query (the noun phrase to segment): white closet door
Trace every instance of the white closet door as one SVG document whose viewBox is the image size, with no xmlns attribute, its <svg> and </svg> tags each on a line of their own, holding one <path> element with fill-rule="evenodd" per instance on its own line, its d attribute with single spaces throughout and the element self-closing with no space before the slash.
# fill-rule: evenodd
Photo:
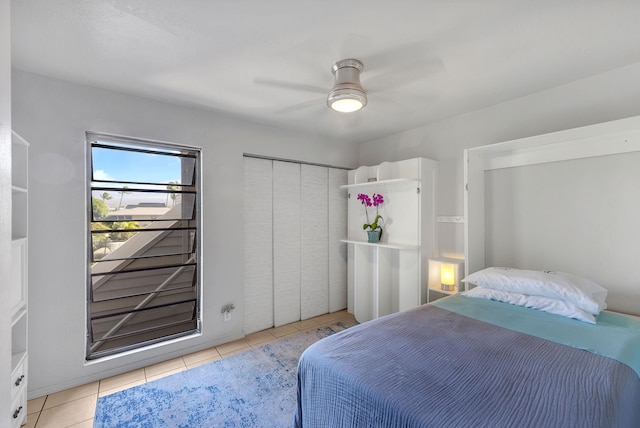
<svg viewBox="0 0 640 428">
<path fill-rule="evenodd" d="M 328 223 L 328 168 L 309 165 L 301 165 L 301 201 L 302 213 L 301 248 L 301 320 L 306 319 L 329 312 L 329 298 Z"/>
<path fill-rule="evenodd" d="M 348 184 L 348 171 L 334 168 L 328 168 L 329 177 L 328 188 L 329 195 L 328 199 L 329 203 L 328 209 L 329 281 L 329 312 L 334 312 L 347 308 L 347 271 L 348 245 L 339 241 L 347 237 L 347 191 L 339 186 Z"/>
<path fill-rule="evenodd" d="M 273 267 L 272 238 L 273 234 L 272 223 L 272 161 L 245 157 L 244 162 L 244 292 L 244 333 L 248 334 L 272 327 L 274 323 L 273 298 Z"/>
<path fill-rule="evenodd" d="M 273 278 L 274 298 L 273 302 L 275 319 L 275 327 L 300 320 L 301 313 L 300 306 L 300 233 L 301 226 L 300 183 L 300 165 L 295 163 L 277 161 L 273 161 L 273 249 L 274 263 Z"/>
</svg>

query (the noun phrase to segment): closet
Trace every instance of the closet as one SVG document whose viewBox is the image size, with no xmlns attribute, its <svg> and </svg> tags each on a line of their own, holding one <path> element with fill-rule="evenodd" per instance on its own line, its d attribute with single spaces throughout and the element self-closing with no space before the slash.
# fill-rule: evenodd
<svg viewBox="0 0 640 428">
<path fill-rule="evenodd" d="M 347 234 L 347 191 L 339 187 L 347 183 L 348 173 L 343 169 L 286 161 L 244 156 L 244 332 L 247 334 L 347 308 L 347 245 L 339 241 Z"/>
</svg>

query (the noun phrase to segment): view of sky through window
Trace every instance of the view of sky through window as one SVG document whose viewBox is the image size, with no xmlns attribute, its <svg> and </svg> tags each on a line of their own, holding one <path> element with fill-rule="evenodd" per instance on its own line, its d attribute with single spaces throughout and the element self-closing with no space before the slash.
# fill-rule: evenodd
<svg viewBox="0 0 640 428">
<path fill-rule="evenodd" d="M 182 171 L 182 163 L 191 161 L 180 157 L 157 154 L 96 147 L 92 147 L 93 180 L 104 180 L 109 181 L 94 184 L 100 187 L 114 188 L 113 190 L 99 191 L 92 192 L 94 197 L 101 198 L 111 207 L 117 207 L 142 203 L 163 203 L 168 206 L 171 202 L 167 193 L 137 192 L 132 189 L 146 189 L 167 190 L 169 186 L 181 183 Z M 136 183 L 159 183 L 154 185 Z M 127 190 L 123 193 L 122 188 L 133 190 Z M 174 151 L 167 151 L 167 153 L 177 153 Z"/>
<path fill-rule="evenodd" d="M 168 156 L 99 148 L 93 148 L 93 156 L 94 178 L 102 180 L 146 182 L 150 182 L 167 183 L 180 180 L 181 172 L 180 158 L 172 156 Z"/>
</svg>

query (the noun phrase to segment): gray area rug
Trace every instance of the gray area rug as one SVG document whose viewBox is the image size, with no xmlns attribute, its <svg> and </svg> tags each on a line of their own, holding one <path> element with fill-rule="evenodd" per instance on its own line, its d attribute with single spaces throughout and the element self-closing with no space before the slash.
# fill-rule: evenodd
<svg viewBox="0 0 640 428">
<path fill-rule="evenodd" d="M 329 327 L 324 327 L 289 338 L 280 340 L 251 350 L 103 397 L 98 399 L 93 428 L 134 427 L 288 427 L 292 425 L 296 401 L 297 364 L 300 356 L 307 347 L 319 340 L 348 327 L 341 322 Z"/>
</svg>

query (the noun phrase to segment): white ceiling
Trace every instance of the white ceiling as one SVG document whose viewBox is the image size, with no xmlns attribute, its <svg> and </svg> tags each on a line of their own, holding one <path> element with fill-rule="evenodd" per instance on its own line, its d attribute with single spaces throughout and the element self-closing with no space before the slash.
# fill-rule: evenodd
<svg viewBox="0 0 640 428">
<path fill-rule="evenodd" d="M 525 0 L 393 0 L 182 0 L 12 0 L 12 65 L 16 68 L 53 77 L 187 105 L 203 107 L 253 121 L 306 131 L 340 141 L 359 142 L 393 134 L 449 117 L 531 94 L 640 61 L 640 0 Z M 334 80 L 330 69 L 335 60 L 354 57 L 365 63 L 361 79 L 370 103 L 358 113 L 342 114 L 328 110 L 324 99 Z"/>
</svg>

